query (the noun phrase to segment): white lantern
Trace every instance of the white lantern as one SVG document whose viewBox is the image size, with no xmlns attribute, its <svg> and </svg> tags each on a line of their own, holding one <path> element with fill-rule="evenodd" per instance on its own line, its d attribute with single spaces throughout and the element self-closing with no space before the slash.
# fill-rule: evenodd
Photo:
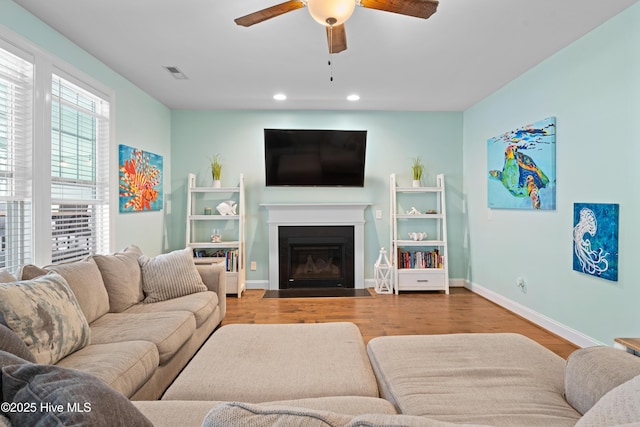
<svg viewBox="0 0 640 427">
<path fill-rule="evenodd" d="M 381 248 L 378 258 L 374 265 L 375 291 L 380 294 L 390 294 L 393 292 L 392 279 L 392 267 L 385 249 Z"/>
</svg>

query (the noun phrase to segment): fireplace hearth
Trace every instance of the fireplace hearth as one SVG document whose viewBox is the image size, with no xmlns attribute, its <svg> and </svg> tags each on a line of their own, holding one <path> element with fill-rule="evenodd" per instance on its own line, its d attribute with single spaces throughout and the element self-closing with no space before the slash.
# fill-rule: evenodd
<svg viewBox="0 0 640 427">
<path fill-rule="evenodd" d="M 283 226 L 278 228 L 279 276 L 279 289 L 322 288 L 354 288 L 354 226 Z"/>
</svg>

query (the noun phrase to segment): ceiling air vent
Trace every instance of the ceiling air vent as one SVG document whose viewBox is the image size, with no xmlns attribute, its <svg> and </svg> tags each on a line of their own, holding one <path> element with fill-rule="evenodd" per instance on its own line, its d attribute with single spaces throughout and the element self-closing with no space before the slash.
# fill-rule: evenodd
<svg viewBox="0 0 640 427">
<path fill-rule="evenodd" d="M 189 78 L 178 68 L 179 67 L 174 66 L 165 66 L 164 68 L 176 79 L 181 80 L 185 80 Z"/>
</svg>

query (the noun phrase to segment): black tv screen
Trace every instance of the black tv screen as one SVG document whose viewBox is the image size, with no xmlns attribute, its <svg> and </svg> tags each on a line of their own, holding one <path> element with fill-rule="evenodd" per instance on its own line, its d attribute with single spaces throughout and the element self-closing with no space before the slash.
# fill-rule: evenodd
<svg viewBox="0 0 640 427">
<path fill-rule="evenodd" d="M 364 187 L 365 156 L 367 131 L 361 130 L 302 130 L 264 129 L 265 143 L 265 162 L 266 186 L 295 186 Z"/>
</svg>

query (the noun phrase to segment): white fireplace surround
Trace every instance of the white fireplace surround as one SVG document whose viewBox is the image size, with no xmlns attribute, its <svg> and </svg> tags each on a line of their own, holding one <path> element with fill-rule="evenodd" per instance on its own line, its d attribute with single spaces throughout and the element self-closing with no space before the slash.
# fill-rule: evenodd
<svg viewBox="0 0 640 427">
<path fill-rule="evenodd" d="M 354 287 L 364 289 L 364 226 L 365 222 L 364 215 L 365 209 L 371 204 L 365 203 L 312 203 L 308 204 L 262 204 L 268 211 L 269 241 L 269 290 L 279 290 L 278 230 L 279 226 L 354 226 Z"/>
</svg>

